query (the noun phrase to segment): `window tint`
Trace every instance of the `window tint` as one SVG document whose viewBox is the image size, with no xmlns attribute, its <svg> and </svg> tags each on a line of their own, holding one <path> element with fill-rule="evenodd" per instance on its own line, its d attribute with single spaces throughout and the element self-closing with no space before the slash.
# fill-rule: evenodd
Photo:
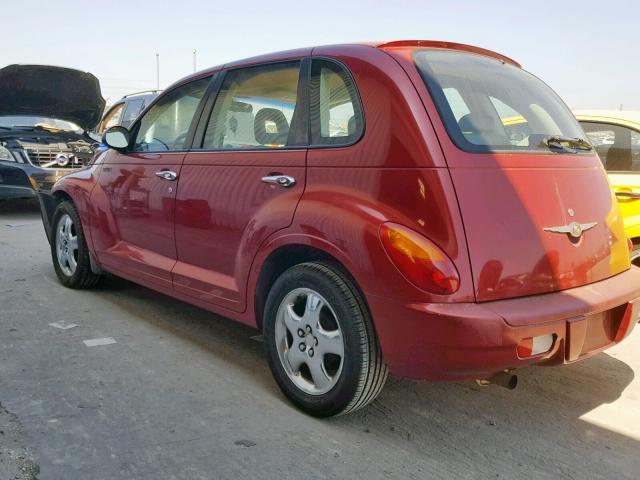
<svg viewBox="0 0 640 480">
<path fill-rule="evenodd" d="M 121 103 L 110 110 L 103 120 L 101 124 L 99 129 L 99 133 L 102 133 L 113 126 L 119 125 L 124 106 L 124 103 Z"/>
<path fill-rule="evenodd" d="M 596 150 L 606 169 L 613 172 L 640 172 L 640 133 L 625 127 L 611 124 L 594 122 L 581 122 L 590 142 Z"/>
<path fill-rule="evenodd" d="M 144 107 L 145 103 L 144 99 L 133 99 L 128 102 L 120 123 L 125 126 L 133 122 L 137 117 Z"/>
<path fill-rule="evenodd" d="M 512 151 L 517 150 L 549 151 L 543 141 L 552 135 L 574 138 L 583 136 L 578 124 L 567 108 L 557 95 L 542 82 L 524 70 L 494 58 L 456 51 L 422 50 L 414 54 L 415 63 L 436 105 L 451 138 L 461 149 L 472 152 Z"/>
<path fill-rule="evenodd" d="M 227 73 L 213 107 L 205 133 L 202 148 L 211 150 L 220 149 L 250 149 L 261 148 L 270 149 L 287 147 L 293 144 L 291 135 L 297 101 L 298 86 L 300 70 L 300 62 L 290 62 L 233 70 Z"/>
<path fill-rule="evenodd" d="M 174 89 L 163 96 L 144 116 L 141 120 L 134 144 L 133 151 L 150 152 L 156 152 L 181 150 L 186 147 L 187 134 L 199 103 L 206 91 L 211 78 L 205 78 Z"/>
<path fill-rule="evenodd" d="M 352 143 L 359 139 L 364 129 L 364 120 L 354 83 L 349 74 L 339 64 L 325 60 L 313 60 L 311 76 L 311 103 L 310 107 L 312 139 L 311 143 L 317 145 L 342 145 Z"/>
</svg>

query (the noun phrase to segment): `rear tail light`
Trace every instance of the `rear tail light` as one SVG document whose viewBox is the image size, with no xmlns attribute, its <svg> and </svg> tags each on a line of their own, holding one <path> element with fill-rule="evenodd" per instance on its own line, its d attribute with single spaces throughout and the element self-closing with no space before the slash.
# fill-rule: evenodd
<svg viewBox="0 0 640 480">
<path fill-rule="evenodd" d="M 384 223 L 380 230 L 381 241 L 389 257 L 399 270 L 416 286 L 431 293 L 445 295 L 452 294 L 458 290 L 460 281 L 458 273 L 453 263 L 446 254 L 431 241 L 414 231 L 401 225 L 392 223 Z"/>
<path fill-rule="evenodd" d="M 628 249 L 629 247 L 629 252 L 632 252 L 634 248 L 634 245 L 632 241 L 629 237 L 627 237 Z"/>
<path fill-rule="evenodd" d="M 535 356 L 550 351 L 553 345 L 554 337 L 552 334 L 526 338 L 521 340 L 518 344 L 517 349 L 518 357 L 525 358 Z"/>
</svg>

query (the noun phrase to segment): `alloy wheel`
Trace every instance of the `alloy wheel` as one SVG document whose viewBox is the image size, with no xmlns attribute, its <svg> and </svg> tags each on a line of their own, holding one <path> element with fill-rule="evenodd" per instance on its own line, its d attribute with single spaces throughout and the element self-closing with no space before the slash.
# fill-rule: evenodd
<svg viewBox="0 0 640 480">
<path fill-rule="evenodd" d="M 58 263 L 62 272 L 68 277 L 72 277 L 76 270 L 78 259 L 78 239 L 76 229 L 72 219 L 68 214 L 64 214 L 59 220 L 56 231 L 56 251 Z"/>
<path fill-rule="evenodd" d="M 290 380 L 300 389 L 309 395 L 321 395 L 331 390 L 336 384 L 342 371 L 345 355 L 344 338 L 337 315 L 327 300 L 314 290 L 307 288 L 298 288 L 286 295 L 278 308 L 275 330 L 275 338 L 279 359 Z"/>
</svg>

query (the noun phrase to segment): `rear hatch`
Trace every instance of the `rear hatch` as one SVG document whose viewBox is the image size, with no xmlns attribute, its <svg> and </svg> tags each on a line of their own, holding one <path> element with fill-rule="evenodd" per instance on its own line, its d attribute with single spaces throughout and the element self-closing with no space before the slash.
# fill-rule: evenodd
<svg viewBox="0 0 640 480">
<path fill-rule="evenodd" d="M 618 208 L 601 164 L 575 119 L 557 95 L 537 78 L 502 58 L 451 50 L 422 49 L 415 52 L 413 57 L 427 89 L 423 93 L 424 100 L 440 139 L 456 191 L 466 234 L 477 301 L 487 301 L 564 290 L 608 278 L 629 268 L 628 246 Z"/>
</svg>

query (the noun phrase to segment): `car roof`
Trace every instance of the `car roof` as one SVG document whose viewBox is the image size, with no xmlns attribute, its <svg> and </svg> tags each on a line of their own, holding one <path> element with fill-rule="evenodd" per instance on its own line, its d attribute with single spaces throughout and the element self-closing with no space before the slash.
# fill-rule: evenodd
<svg viewBox="0 0 640 480">
<path fill-rule="evenodd" d="M 573 112 L 577 119 L 584 121 L 605 122 L 631 126 L 640 127 L 640 111 L 608 110 L 575 110 Z"/>
<path fill-rule="evenodd" d="M 337 54 L 342 49 L 348 49 L 355 46 L 368 47 L 384 50 L 429 48 L 462 51 L 492 57 L 520 68 L 522 66 L 514 60 L 497 52 L 466 44 L 445 41 L 425 40 L 396 40 L 394 41 L 382 41 L 356 42 L 323 46 L 332 48 Z M 272 62 L 291 58 L 308 56 L 312 55 L 314 49 L 321 46 L 275 52 L 239 60 L 209 68 L 186 76 L 173 84 L 167 90 L 183 83 L 210 75 L 225 68 L 248 66 L 254 64 Z"/>
</svg>

